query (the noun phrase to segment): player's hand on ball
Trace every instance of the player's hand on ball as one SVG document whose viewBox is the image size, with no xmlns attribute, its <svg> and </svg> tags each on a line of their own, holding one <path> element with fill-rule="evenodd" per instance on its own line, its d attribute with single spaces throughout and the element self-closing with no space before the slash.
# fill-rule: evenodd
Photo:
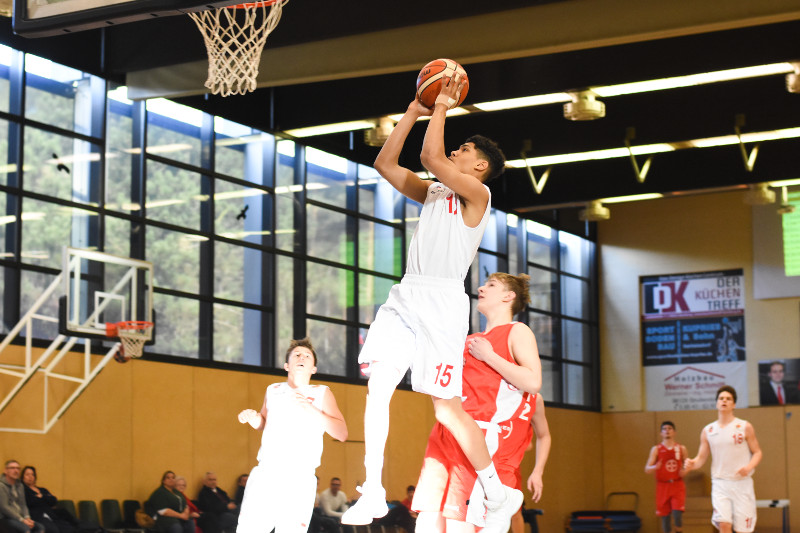
<svg viewBox="0 0 800 533">
<path fill-rule="evenodd" d="M 481 361 L 486 361 L 489 356 L 494 353 L 491 343 L 486 339 L 482 337 L 478 337 L 468 340 L 468 349 L 470 354 L 477 359 Z"/>
<path fill-rule="evenodd" d="M 260 417 L 259 413 L 252 409 L 245 409 L 238 414 L 238 419 L 240 423 L 252 423 L 252 421 Z"/>
</svg>

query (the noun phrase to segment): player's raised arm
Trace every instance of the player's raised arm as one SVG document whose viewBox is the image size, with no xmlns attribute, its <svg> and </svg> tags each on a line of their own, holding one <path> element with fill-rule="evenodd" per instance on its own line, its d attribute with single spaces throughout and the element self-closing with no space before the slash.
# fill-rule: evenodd
<svg viewBox="0 0 800 533">
<path fill-rule="evenodd" d="M 469 169 L 461 169 L 449 158 L 444 146 L 444 125 L 450 99 L 458 101 L 458 95 L 463 88 L 464 80 L 457 76 L 443 78 L 441 93 L 437 98 L 432 117 L 426 131 L 421 157 L 422 165 L 445 185 L 456 193 L 468 207 L 472 203 L 482 212 L 485 208 L 489 200 L 489 194 L 482 181 L 476 176 L 489 168 L 489 162 L 479 157 Z M 463 143 L 457 152 L 466 152 L 476 149 L 468 143 Z M 459 156 L 453 153 L 453 159 Z"/>
<path fill-rule="evenodd" d="M 420 203 L 424 202 L 430 182 L 423 180 L 409 169 L 399 165 L 399 158 L 407 136 L 417 119 L 422 116 L 429 116 L 431 111 L 423 106 L 417 98 L 410 103 L 406 112 L 394 128 L 382 148 L 374 163 L 374 168 L 397 190 L 409 198 Z"/>
</svg>

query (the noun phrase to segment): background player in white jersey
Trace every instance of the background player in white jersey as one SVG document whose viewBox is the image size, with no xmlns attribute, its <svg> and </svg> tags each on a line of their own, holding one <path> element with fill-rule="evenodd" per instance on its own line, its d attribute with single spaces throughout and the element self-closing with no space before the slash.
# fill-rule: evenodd
<svg viewBox="0 0 800 533">
<path fill-rule="evenodd" d="M 512 321 L 514 314 L 524 310 L 529 300 L 527 275 L 514 276 L 504 273 L 494 273 L 478 290 L 477 310 L 486 317 L 486 330 L 467 337 L 464 349 L 463 394 L 463 408 L 486 431 L 485 440 L 499 476 L 504 485 L 521 489 L 520 462 L 531 441 L 533 420 L 537 405 L 544 405 L 537 399 L 542 380 L 537 344 L 532 331 L 524 324 Z M 484 526 L 484 493 L 482 485 L 476 481 L 476 473 L 452 436 L 440 423 L 432 429 L 412 507 L 419 512 L 416 529 L 420 533 L 445 531 L 449 533 L 474 531 L 474 525 Z M 542 411 L 538 426 L 543 438 L 537 455 L 539 469 L 543 469 L 550 446 L 549 431 Z M 512 512 L 517 513 L 521 504 L 521 499 Z"/>
<path fill-rule="evenodd" d="M 761 460 L 762 453 L 752 425 L 746 421 L 735 417 L 734 410 L 737 397 L 735 389 L 729 386 L 722 386 L 717 392 L 718 419 L 704 427 L 701 433 L 701 442 L 697 457 L 685 460 L 685 468 L 687 472 L 701 467 L 711 452 L 712 502 L 713 509 L 712 522 L 722 533 L 749 533 L 754 530 L 756 521 L 756 504 L 752 478 L 754 470 Z"/>
<path fill-rule="evenodd" d="M 463 343 L 468 330 L 469 300 L 464 291 L 463 281 L 476 253 L 490 214 L 490 192 L 485 183 L 503 171 L 504 156 L 495 143 L 481 136 L 471 137 L 447 157 L 444 145 L 445 114 L 453 98 L 457 99 L 465 81 L 455 78 L 444 78 L 434 109 L 425 108 L 417 99 L 413 100 L 384 145 L 375 162 L 375 169 L 401 193 L 424 206 L 410 244 L 406 272 L 400 284 L 393 287 L 386 302 L 377 313 L 359 358 L 369 376 L 365 421 L 365 455 L 366 477 L 360 500 L 341 517 L 344 524 L 367 524 L 388 513 L 382 479 L 385 443 L 388 435 L 390 399 L 407 370 L 411 368 L 413 390 L 431 395 L 437 420 L 450 430 L 485 484 L 490 513 L 488 533 L 500 530 L 510 517 L 509 508 L 519 504 L 522 494 L 503 486 L 496 475 L 481 431 L 461 406 L 461 379 Z M 421 153 L 421 162 L 440 182 L 426 181 L 398 163 L 407 136 L 416 121 L 422 116 L 430 116 Z"/>
<path fill-rule="evenodd" d="M 278 533 L 306 533 L 315 502 L 317 481 L 315 471 L 320 462 L 323 444 L 322 436 L 326 432 L 339 441 L 346 441 L 348 434 L 346 423 L 329 388 L 323 385 L 310 385 L 310 378 L 316 371 L 316 354 L 310 341 L 306 339 L 292 341 L 286 353 L 284 368 L 288 373 L 288 381 L 269 385 L 261 410 L 245 409 L 238 414 L 240 423 L 248 423 L 255 429 L 263 431 L 258 458 L 259 464 L 252 469 L 246 486 L 237 528 L 237 533 L 268 533 L 274 529 Z"/>
<path fill-rule="evenodd" d="M 682 515 L 685 510 L 685 485 L 683 481 L 684 470 L 683 463 L 688 457 L 688 452 L 685 446 L 678 444 L 675 440 L 675 427 L 673 422 L 665 421 L 661 423 L 661 443 L 652 447 L 645 468 L 645 472 L 654 474 L 656 478 L 656 515 L 660 517 L 663 533 L 671 533 L 672 518 L 674 519 L 675 533 L 682 533 Z"/>
</svg>

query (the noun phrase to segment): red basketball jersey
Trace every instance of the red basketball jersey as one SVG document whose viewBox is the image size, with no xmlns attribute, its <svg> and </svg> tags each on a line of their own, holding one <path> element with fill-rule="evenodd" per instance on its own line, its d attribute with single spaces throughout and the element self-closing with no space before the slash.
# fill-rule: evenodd
<svg viewBox="0 0 800 533">
<path fill-rule="evenodd" d="M 656 472 L 656 481 L 671 481 L 681 479 L 679 472 L 681 468 L 681 463 L 687 458 L 681 457 L 681 448 L 679 444 L 675 443 L 671 449 L 660 443 L 658 446 L 658 461 L 661 465 Z"/>
<path fill-rule="evenodd" d="M 476 421 L 481 421 L 497 423 L 513 419 L 523 403 L 523 392 L 505 381 L 500 374 L 484 362 L 477 359 L 471 355 L 465 345 L 462 396 L 464 410 Z M 510 362 L 516 364 L 511 355 L 508 346 L 508 337 L 511 330 L 517 323 L 513 322 L 505 325 L 498 326 L 486 333 L 481 332 L 470 335 L 467 340 L 478 337 L 484 337 L 491 343 L 494 351 L 500 356 Z"/>
</svg>

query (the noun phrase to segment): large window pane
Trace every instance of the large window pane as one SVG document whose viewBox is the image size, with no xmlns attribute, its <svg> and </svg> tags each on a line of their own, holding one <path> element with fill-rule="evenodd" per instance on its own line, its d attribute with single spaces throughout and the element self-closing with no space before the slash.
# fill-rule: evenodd
<svg viewBox="0 0 800 533">
<path fill-rule="evenodd" d="M 99 148 L 89 143 L 37 129 L 29 126 L 25 128 L 24 159 L 24 185 L 25 189 L 61 199 L 97 205 L 99 179 L 93 179 L 91 174 L 93 170 L 92 165 L 98 165 L 100 160 Z"/>
<path fill-rule="evenodd" d="M 251 182 L 260 185 L 272 183 L 271 177 L 273 169 L 267 169 L 263 167 L 265 150 L 271 150 L 275 141 L 274 136 L 227 120 L 220 117 L 215 117 L 214 122 L 215 134 L 215 158 L 214 162 L 216 172 Z M 271 178 L 269 183 L 264 182 L 265 177 Z"/>
<path fill-rule="evenodd" d="M 277 256 L 276 260 L 277 270 L 276 299 L 275 305 L 276 309 L 274 316 L 276 336 L 274 350 L 276 361 L 274 366 L 280 368 L 284 353 L 289 343 L 293 338 L 293 318 L 295 310 L 294 299 L 294 280 L 296 260 L 290 257 Z"/>
<path fill-rule="evenodd" d="M 0 185 L 9 185 L 9 174 L 15 173 L 17 169 L 17 164 L 10 165 L 9 160 L 9 123 L 5 120 L 0 120 Z M 0 76 L 0 99 L 2 98 L 3 80 Z M 3 67 L 0 63 L 0 73 Z M 2 52 L 2 48 L 0 48 L 0 52 Z"/>
<path fill-rule="evenodd" d="M 20 317 L 28 312 L 39 297 L 58 277 L 55 275 L 23 270 L 21 274 L 20 300 Z M 58 323 L 39 320 L 33 320 L 33 330 L 32 337 L 41 339 L 54 340 L 58 335 Z M 39 315 L 54 317 L 58 316 L 58 298 L 61 292 L 56 289 L 38 310 Z M 19 336 L 26 336 L 26 330 L 23 329 Z"/>
<path fill-rule="evenodd" d="M 182 291 L 193 294 L 199 294 L 199 283 L 198 274 L 200 269 L 199 258 L 200 239 L 196 236 L 188 234 L 170 231 L 149 225 L 146 232 L 147 252 L 147 260 L 153 263 L 155 286 L 165 288 Z"/>
<path fill-rule="evenodd" d="M 233 183 L 218 179 L 215 183 L 214 203 L 215 219 L 215 232 L 223 237 L 242 240 L 255 244 L 267 244 L 272 240 L 268 237 L 271 233 L 271 220 L 263 218 L 269 211 L 268 207 L 272 197 L 265 191 L 260 189 L 242 187 Z"/>
<path fill-rule="evenodd" d="M 350 265 L 354 265 L 354 251 L 352 231 L 348 234 L 348 216 L 341 213 L 311 205 L 307 205 L 308 254 L 313 257 Z"/>
<path fill-rule="evenodd" d="M 156 155 L 200 167 L 201 144 L 200 139 L 200 129 L 203 119 L 203 113 L 198 110 L 172 102 L 165 99 L 158 98 L 147 100 L 147 153 Z"/>
<path fill-rule="evenodd" d="M 125 87 L 108 92 L 106 122 L 106 159 L 105 170 L 106 196 L 105 200 L 107 209 L 123 211 L 137 211 L 141 206 L 132 204 L 132 167 L 134 159 L 139 156 L 133 148 L 133 102 L 127 99 Z"/>
<path fill-rule="evenodd" d="M 574 361 L 587 362 L 591 362 L 592 337 L 591 333 L 592 329 L 589 325 L 571 320 L 565 319 L 561 321 L 562 329 L 562 342 L 564 349 L 564 357 Z"/>
<path fill-rule="evenodd" d="M 157 315 L 156 332 L 156 341 L 154 345 L 145 347 L 145 351 L 194 358 L 198 358 L 199 308 L 199 302 L 195 300 L 154 293 L 154 309 Z"/>
<path fill-rule="evenodd" d="M 507 230 L 506 217 L 505 213 L 492 209 L 489 218 L 482 240 L 480 244 L 480 248 L 489 251 L 505 254 L 507 253 Z"/>
<path fill-rule="evenodd" d="M 371 324 L 379 307 L 386 301 L 390 290 L 396 281 L 389 279 L 363 274 L 359 274 L 358 278 L 359 282 L 359 322 L 366 324 Z"/>
<path fill-rule="evenodd" d="M 8 196 L 0 190 L 0 258 L 6 259 L 10 259 L 14 258 L 15 254 L 13 247 L 14 237 L 16 230 L 17 218 L 14 214 L 9 214 L 10 211 L 8 202 L 17 200 L 12 196 Z"/>
<path fill-rule="evenodd" d="M 12 62 L 12 58 L 14 54 L 20 53 L 4 45 L 0 45 L 0 111 L 9 112 L 9 68 Z"/>
<path fill-rule="evenodd" d="M 559 350 L 557 344 L 558 339 L 555 334 L 555 319 L 551 316 L 530 312 L 528 315 L 529 324 L 536 338 L 538 348 L 540 355 L 552 357 L 559 354 Z"/>
<path fill-rule="evenodd" d="M 590 262 L 592 255 L 594 244 L 587 240 L 577 236 L 564 232 L 559 232 L 559 241 L 561 245 L 561 269 L 568 273 L 587 278 L 590 274 Z"/>
<path fill-rule="evenodd" d="M 262 342 L 261 327 L 263 316 L 261 311 L 226 305 L 216 304 L 213 306 L 214 340 L 214 350 L 213 357 L 215 361 L 256 365 L 261 365 Z"/>
<path fill-rule="evenodd" d="M 264 267 L 263 262 L 269 259 L 270 255 L 255 249 L 232 245 L 217 241 L 215 245 L 214 278 L 214 293 L 216 297 L 259 305 L 261 301 L 263 292 L 262 285 L 264 273 Z M 279 278 L 279 282 L 283 284 L 283 279 Z"/>
<path fill-rule="evenodd" d="M 31 264 L 61 269 L 62 265 L 63 247 L 70 246 L 81 248 L 88 248 L 90 242 L 97 242 L 95 231 L 97 224 L 89 221 L 93 217 L 97 217 L 96 213 L 28 198 L 24 198 L 23 205 L 22 245 L 21 249 L 22 261 Z"/>
<path fill-rule="evenodd" d="M 295 178 L 294 166 L 295 142 L 282 140 L 277 143 L 277 165 L 275 179 L 275 187 L 276 199 L 275 203 L 276 211 L 275 245 L 280 249 L 291 251 L 294 247 L 296 229 L 295 225 L 296 215 L 301 212 L 302 207 L 300 201 L 302 188 L 294 184 Z"/>
<path fill-rule="evenodd" d="M 130 238 L 132 230 L 132 223 L 128 220 L 109 216 L 105 216 L 104 220 L 105 224 L 105 243 L 103 251 L 107 253 L 123 257 L 130 257 Z"/>
<path fill-rule="evenodd" d="M 347 311 L 353 304 L 354 273 L 348 271 L 310 262 L 307 265 L 307 295 L 308 299 L 307 312 L 311 314 L 341 319 L 347 319 Z"/>
<path fill-rule="evenodd" d="M 92 92 L 91 87 L 92 76 L 82 72 L 27 53 L 25 57 L 26 85 L 25 113 L 27 118 L 65 129 L 88 135 L 90 134 Z"/>
<path fill-rule="evenodd" d="M 201 183 L 205 178 L 197 173 L 151 161 L 147 166 L 147 200 L 146 205 L 148 218 L 196 230 L 200 230 L 201 203 L 208 201 L 207 197 L 201 195 Z"/>
<path fill-rule="evenodd" d="M 545 402 L 562 402 L 562 382 L 560 369 L 559 365 L 550 360 L 541 359 L 542 369 L 542 384 L 541 393 Z"/>
<path fill-rule="evenodd" d="M 527 261 L 543 266 L 550 267 L 555 267 L 554 246 L 554 240 L 555 232 L 552 228 L 536 222 L 528 220 L 526 223 L 526 230 L 528 237 L 528 248 Z"/>
<path fill-rule="evenodd" d="M 358 267 L 396 276 L 402 276 L 402 259 L 404 252 L 402 248 L 402 231 L 393 227 L 364 220 L 359 220 L 359 258 Z"/>
<path fill-rule="evenodd" d="M 307 324 L 307 331 L 317 354 L 317 370 L 319 374 L 324 374 L 346 376 L 346 342 L 347 326 L 308 319 Z"/>
<path fill-rule="evenodd" d="M 530 266 L 528 273 L 530 277 L 530 285 L 529 290 L 531 301 L 529 305 L 534 308 L 549 311 L 553 311 L 554 300 L 554 292 L 557 288 L 557 277 L 555 273 Z"/>
<path fill-rule="evenodd" d="M 561 277 L 561 290 L 562 312 L 566 315 L 573 317 L 586 319 L 591 318 L 589 286 L 587 281 L 563 275 Z"/>
<path fill-rule="evenodd" d="M 402 207 L 405 197 L 400 193 L 388 182 L 382 178 L 374 168 L 362 165 L 358 165 L 359 201 L 359 212 L 383 220 L 391 222 L 399 222 L 402 215 Z"/>
<path fill-rule="evenodd" d="M 308 198 L 325 202 L 334 205 L 345 207 L 347 203 L 347 188 L 353 186 L 353 178 L 347 176 L 348 161 L 344 159 L 309 147 L 306 150 L 307 176 L 307 192 Z"/>
<path fill-rule="evenodd" d="M 573 405 L 587 406 L 591 405 L 591 380 L 586 367 L 570 364 L 564 364 L 565 381 L 564 390 L 564 402 Z"/>
</svg>

